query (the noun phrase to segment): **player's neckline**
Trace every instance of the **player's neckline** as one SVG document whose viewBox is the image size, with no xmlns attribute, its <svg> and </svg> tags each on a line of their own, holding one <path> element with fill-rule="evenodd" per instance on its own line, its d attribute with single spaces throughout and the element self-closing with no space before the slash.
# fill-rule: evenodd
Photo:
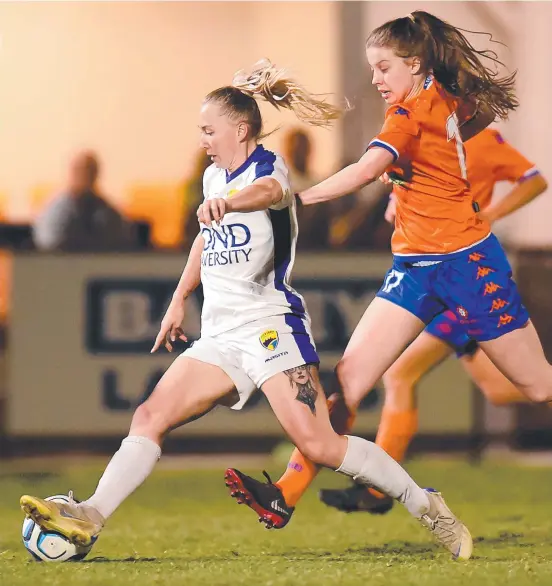
<svg viewBox="0 0 552 586">
<path fill-rule="evenodd" d="M 225 172 L 226 174 L 226 183 L 229 183 L 240 175 L 265 151 L 264 147 L 260 143 L 256 147 L 246 160 L 236 170 L 229 174 L 227 169 Z"/>
</svg>

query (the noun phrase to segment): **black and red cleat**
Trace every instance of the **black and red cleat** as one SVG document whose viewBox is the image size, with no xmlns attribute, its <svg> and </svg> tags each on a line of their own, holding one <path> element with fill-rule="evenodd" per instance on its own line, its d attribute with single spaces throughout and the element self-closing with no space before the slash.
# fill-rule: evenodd
<svg viewBox="0 0 552 586">
<path fill-rule="evenodd" d="M 225 473 L 225 484 L 230 490 L 230 494 L 240 504 L 245 504 L 256 512 L 260 522 L 264 523 L 267 529 L 274 528 L 279 529 L 284 527 L 291 518 L 294 508 L 287 505 L 280 489 L 273 484 L 268 474 L 263 471 L 268 482 L 263 483 L 242 473 L 238 469 L 228 468 Z"/>
</svg>

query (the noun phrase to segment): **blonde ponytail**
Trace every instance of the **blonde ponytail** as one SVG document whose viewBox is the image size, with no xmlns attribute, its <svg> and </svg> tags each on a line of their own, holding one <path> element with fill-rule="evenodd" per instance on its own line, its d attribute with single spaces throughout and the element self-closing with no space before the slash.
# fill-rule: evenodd
<svg viewBox="0 0 552 586">
<path fill-rule="evenodd" d="M 276 67 L 266 58 L 256 63 L 250 73 L 243 70 L 238 71 L 235 75 L 231 86 L 251 97 L 259 96 L 278 109 L 283 108 L 293 111 L 298 119 L 312 126 L 328 127 L 343 114 L 343 110 L 312 94 L 290 77 L 286 69 Z"/>
</svg>

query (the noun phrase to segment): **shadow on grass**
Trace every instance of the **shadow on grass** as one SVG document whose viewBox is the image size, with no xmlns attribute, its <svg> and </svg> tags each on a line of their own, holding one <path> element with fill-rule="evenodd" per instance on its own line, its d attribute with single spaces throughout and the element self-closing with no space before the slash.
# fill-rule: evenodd
<svg viewBox="0 0 552 586">
<path fill-rule="evenodd" d="M 288 561 L 317 561 L 321 560 L 329 562 L 351 561 L 351 557 L 361 556 L 370 557 L 399 557 L 405 559 L 435 558 L 436 555 L 445 553 L 443 548 L 437 544 L 402 541 L 394 541 L 380 546 L 348 548 L 342 552 L 330 551 L 314 552 L 310 550 L 296 550 L 273 552 L 263 552 L 262 557 L 278 558 Z M 186 564 L 212 562 L 230 562 L 240 558 L 252 560 L 260 556 L 256 554 L 242 554 L 236 551 L 232 551 L 225 555 L 211 556 L 196 556 L 168 557 L 138 557 L 116 558 L 97 557 L 81 561 L 85 564 L 106 563 L 148 563 L 153 564 L 171 562 Z M 478 544 L 490 546 L 494 549 L 515 546 L 521 548 L 527 548 L 534 547 L 535 543 L 520 543 L 520 539 L 526 537 L 522 534 L 505 532 L 495 537 L 478 536 L 474 538 L 475 554 L 473 560 L 483 560 L 491 562 L 503 562 L 512 558 L 488 558 L 477 555 L 477 548 Z"/>
<path fill-rule="evenodd" d="M 169 558 L 143 557 L 137 558 L 133 557 L 121 558 L 109 558 L 101 556 L 88 559 L 79 562 L 82 564 L 112 563 L 133 563 L 131 564 L 140 563 L 156 563 L 182 561 L 182 559 L 178 558 Z"/>
<path fill-rule="evenodd" d="M 54 479 L 59 477 L 59 474 L 54 472 L 48 472 L 44 471 L 40 472 L 24 471 L 26 472 L 12 472 L 4 473 L 0 474 L 0 480 L 10 480 L 23 481 L 27 483 L 39 483 Z"/>
</svg>

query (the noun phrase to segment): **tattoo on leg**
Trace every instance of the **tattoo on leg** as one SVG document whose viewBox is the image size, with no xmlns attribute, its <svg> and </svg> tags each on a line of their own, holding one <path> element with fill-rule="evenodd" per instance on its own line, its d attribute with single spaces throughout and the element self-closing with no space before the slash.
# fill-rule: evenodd
<svg viewBox="0 0 552 586">
<path fill-rule="evenodd" d="M 318 393 L 315 387 L 314 380 L 312 376 L 311 369 L 316 368 L 312 365 L 303 365 L 285 371 L 285 373 L 289 378 L 291 387 L 297 389 L 297 393 L 296 400 L 308 406 L 312 414 L 316 416 L 316 408 L 315 404 Z"/>
</svg>

